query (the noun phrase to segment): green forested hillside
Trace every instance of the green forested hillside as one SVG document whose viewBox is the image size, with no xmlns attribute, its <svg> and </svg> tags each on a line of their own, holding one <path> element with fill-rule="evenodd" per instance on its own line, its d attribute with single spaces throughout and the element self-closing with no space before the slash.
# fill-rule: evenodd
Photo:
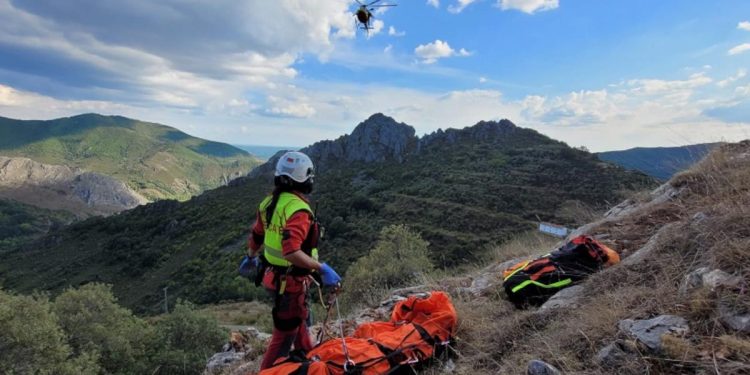
<svg viewBox="0 0 750 375">
<path fill-rule="evenodd" d="M 0 253 L 23 243 L 39 237 L 51 230 L 54 230 L 75 220 L 75 215 L 64 211 L 48 210 L 4 199 L 0 199 Z"/>
<path fill-rule="evenodd" d="M 139 121 L 117 116 L 105 116 L 94 114 L 86 114 L 72 117 L 46 121 L 22 121 L 0 117 L 0 155 L 26 157 L 42 163 L 74 167 L 111 176 L 127 184 L 138 193 L 150 199 L 186 199 L 205 190 L 219 186 L 230 176 L 244 175 L 261 161 L 244 151 L 226 144 L 199 139 L 167 126 Z"/>
<path fill-rule="evenodd" d="M 460 267 L 483 258 L 488 249 L 518 233 L 533 229 L 539 219 L 572 226 L 585 223 L 587 210 L 602 209 L 621 200 L 627 192 L 655 186 L 654 179 L 601 161 L 594 155 L 580 151 L 528 129 L 518 128 L 508 121 L 481 123 L 467 129 L 443 131 L 417 139 L 412 129 L 380 114 L 359 125 L 351 135 L 305 148 L 319 166 L 313 198 L 326 231 L 321 250 L 322 258 L 342 272 L 354 261 L 368 252 L 384 225 L 407 224 L 429 242 L 430 256 L 437 267 Z M 244 251 L 245 240 L 258 203 L 271 189 L 271 161 L 251 176 L 205 193 L 186 202 L 161 201 L 107 218 L 90 218 L 48 236 L 8 257 L 0 266 L 1 283 L 8 288 L 26 292 L 36 288 L 56 290 L 94 280 L 114 283 L 114 291 L 124 304 L 143 312 L 158 309 L 162 288 L 169 285 L 170 295 L 204 303 L 239 298 L 252 298 L 259 291 L 235 274 L 237 263 Z M 400 129 L 404 135 L 398 138 L 393 130 Z"/>
</svg>

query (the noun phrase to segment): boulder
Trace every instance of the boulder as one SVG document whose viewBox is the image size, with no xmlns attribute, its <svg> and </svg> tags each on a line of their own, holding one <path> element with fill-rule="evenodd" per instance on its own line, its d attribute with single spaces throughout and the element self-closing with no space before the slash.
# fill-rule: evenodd
<svg viewBox="0 0 750 375">
<path fill-rule="evenodd" d="M 719 308 L 719 317 L 722 324 L 731 329 L 745 333 L 750 333 L 750 313 L 740 313 L 729 307 L 722 304 Z"/>
<path fill-rule="evenodd" d="M 643 344 L 650 350 L 656 352 L 660 351 L 662 347 L 662 336 L 666 334 L 681 335 L 686 334 L 689 330 L 688 321 L 681 317 L 672 315 L 661 315 L 652 319 L 642 320 L 625 319 L 619 322 L 619 330 L 633 337 Z"/>
<path fill-rule="evenodd" d="M 239 364 L 243 359 L 246 353 L 242 352 L 227 351 L 225 352 L 220 352 L 213 355 L 209 360 L 206 366 L 205 374 L 220 374 L 226 369 L 233 366 Z"/>
<path fill-rule="evenodd" d="M 538 311 L 547 311 L 560 308 L 574 308 L 579 306 L 579 302 L 584 291 L 585 290 L 583 285 L 575 285 L 570 287 L 562 289 L 554 295 L 541 306 Z"/>
<path fill-rule="evenodd" d="M 527 374 L 530 375 L 559 375 L 562 373 L 553 366 L 543 361 L 539 360 L 532 360 L 528 363 Z"/>
<path fill-rule="evenodd" d="M 701 267 L 689 273 L 684 280 L 680 287 L 679 291 L 682 296 L 696 289 L 707 288 L 713 291 L 719 288 L 726 287 L 733 287 L 739 285 L 741 278 L 736 276 L 733 276 L 719 269 L 711 269 L 707 267 Z"/>
<path fill-rule="evenodd" d="M 600 349 L 595 358 L 596 363 L 601 366 L 607 368 L 617 368 L 630 361 L 636 357 L 635 353 L 637 352 L 633 345 L 625 341 L 618 340 Z"/>
</svg>

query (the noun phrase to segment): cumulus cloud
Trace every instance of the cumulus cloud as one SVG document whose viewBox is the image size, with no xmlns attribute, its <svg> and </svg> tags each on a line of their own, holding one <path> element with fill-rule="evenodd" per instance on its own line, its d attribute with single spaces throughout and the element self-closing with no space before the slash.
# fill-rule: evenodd
<svg viewBox="0 0 750 375">
<path fill-rule="evenodd" d="M 737 55 L 746 52 L 750 50 L 750 43 L 744 43 L 731 48 L 728 52 L 729 56 L 733 55 Z"/>
<path fill-rule="evenodd" d="M 427 4 L 436 8 L 439 8 L 440 5 L 439 0 L 427 0 Z"/>
<path fill-rule="evenodd" d="M 742 79 L 747 76 L 747 70 L 741 67 L 735 75 L 729 77 L 717 83 L 717 86 L 722 87 L 726 87 L 733 83 Z"/>
<path fill-rule="evenodd" d="M 323 59 L 333 50 L 336 38 L 354 38 L 355 32 L 348 0 L 314 0 L 297 3 L 290 1 L 258 2 L 235 2 L 228 0 L 186 4 L 178 0 L 110 2 L 90 0 L 15 2 L 0 0 L 0 54 L 13 54 L 16 63 L 11 74 L 42 77 L 50 83 L 45 85 L 80 96 L 83 100 L 94 97 L 140 105 L 169 106 L 206 111 L 242 97 L 249 90 L 263 90 L 294 78 L 297 73 L 293 66 L 302 53 L 312 53 Z"/>
<path fill-rule="evenodd" d="M 446 42 L 438 39 L 433 42 L 417 46 L 414 52 L 425 64 L 431 64 L 439 60 L 437 59 L 455 56 L 470 56 L 472 53 L 463 48 L 456 51 Z"/>
<path fill-rule="evenodd" d="M 559 0 L 498 0 L 497 6 L 504 10 L 518 10 L 528 14 L 534 14 L 535 12 L 551 10 L 559 7 Z"/>
<path fill-rule="evenodd" d="M 309 118 L 316 114 L 316 111 L 314 107 L 303 99 L 297 100 L 291 100 L 274 96 L 270 96 L 267 98 L 268 106 L 262 110 L 263 114 L 274 116 L 298 118 Z"/>
<path fill-rule="evenodd" d="M 468 6 L 475 2 L 477 0 L 458 0 L 455 4 L 448 6 L 448 11 L 452 13 L 459 13 L 465 9 Z"/>
<path fill-rule="evenodd" d="M 389 36 L 401 37 L 405 35 L 406 33 L 403 31 L 399 31 L 393 26 L 389 26 L 388 33 Z"/>
<path fill-rule="evenodd" d="M 743 22 L 739 22 L 737 28 L 742 30 L 749 31 L 750 31 L 750 22 L 748 21 L 741 21 Z"/>
</svg>

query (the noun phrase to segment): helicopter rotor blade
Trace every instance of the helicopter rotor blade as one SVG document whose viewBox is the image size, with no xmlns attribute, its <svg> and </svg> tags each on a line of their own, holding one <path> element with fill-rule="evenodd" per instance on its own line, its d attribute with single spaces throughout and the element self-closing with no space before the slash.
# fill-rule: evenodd
<svg viewBox="0 0 750 375">
<path fill-rule="evenodd" d="M 379 7 L 393 7 L 398 5 L 396 4 L 381 4 L 379 5 L 374 5 L 370 7 L 372 7 L 371 10 L 375 10 L 372 8 Z"/>
<path fill-rule="evenodd" d="M 359 5 L 363 6 L 366 5 L 359 0 L 355 0 Z"/>
<path fill-rule="evenodd" d="M 383 0 L 375 0 L 367 4 L 367 6 L 370 6 L 379 2 Z"/>
</svg>

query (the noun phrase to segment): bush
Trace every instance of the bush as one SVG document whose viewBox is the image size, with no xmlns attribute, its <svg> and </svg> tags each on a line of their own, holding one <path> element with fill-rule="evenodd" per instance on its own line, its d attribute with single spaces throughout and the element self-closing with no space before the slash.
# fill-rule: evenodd
<svg viewBox="0 0 750 375">
<path fill-rule="evenodd" d="M 96 363 L 97 355 L 90 352 L 73 355 L 71 348 L 66 342 L 65 334 L 61 328 L 48 300 L 44 297 L 16 296 L 0 290 L 0 367 L 5 374 L 67 374 L 76 375 L 95 374 L 99 373 L 99 368 Z"/>
<path fill-rule="evenodd" d="M 100 356 L 99 362 L 108 373 L 117 374 L 137 374 L 149 372 L 147 350 L 154 333 L 146 322 L 134 316 L 132 312 L 118 305 L 112 293 L 111 286 L 92 282 L 77 289 L 69 288 L 54 300 L 53 309 L 59 319 L 61 327 L 67 333 L 69 342 L 75 354 L 94 353 L 98 352 Z"/>
<path fill-rule="evenodd" d="M 217 319 L 206 313 L 197 311 L 193 305 L 183 301 L 179 301 L 172 312 L 156 323 L 156 328 L 158 340 L 162 345 L 156 360 L 159 367 L 159 374 L 199 374 L 204 368 L 209 358 L 220 349 L 228 334 L 218 325 Z"/>
<path fill-rule="evenodd" d="M 378 242 L 368 255 L 359 259 L 351 266 L 346 274 L 343 297 L 349 307 L 366 303 L 378 302 L 390 288 L 404 286 L 416 280 L 420 275 L 433 271 L 433 266 L 428 255 L 428 243 L 421 238 L 420 234 L 403 225 L 392 225 L 381 229 Z"/>
</svg>

